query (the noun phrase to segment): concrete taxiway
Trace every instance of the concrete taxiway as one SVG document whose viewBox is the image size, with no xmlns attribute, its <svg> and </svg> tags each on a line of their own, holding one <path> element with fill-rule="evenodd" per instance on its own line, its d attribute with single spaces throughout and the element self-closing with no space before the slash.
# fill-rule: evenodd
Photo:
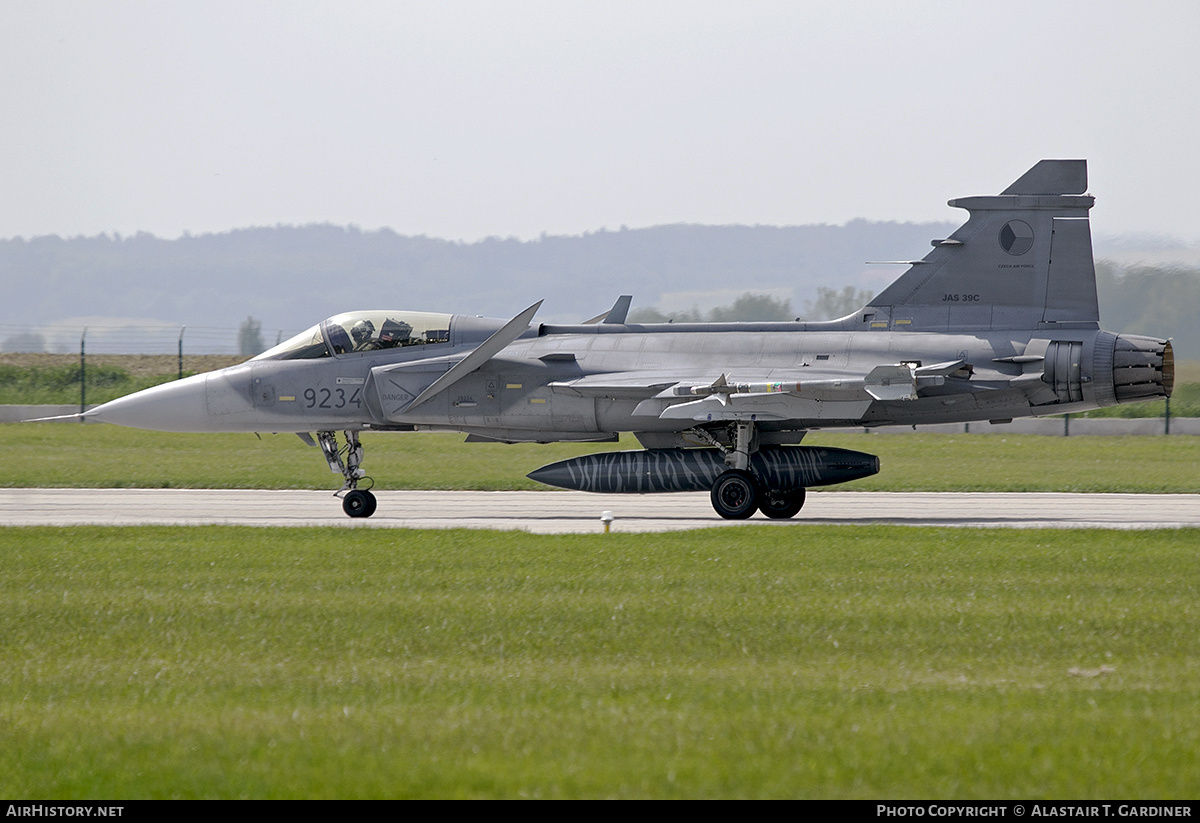
<svg viewBox="0 0 1200 823">
<path fill-rule="evenodd" d="M 305 491 L 134 489 L 0 489 L 0 524 L 12 526 L 63 525 L 190 525 L 313 526 L 396 528 L 489 528 L 545 533 L 593 533 L 603 531 L 601 516 L 605 510 L 613 512 L 612 532 L 656 532 L 747 524 L 884 524 L 914 526 L 1012 528 L 1103 528 L 1132 529 L 1200 527 L 1200 495 L 1072 494 L 1044 493 L 939 493 L 811 492 L 803 511 L 792 521 L 771 521 L 759 514 L 747 521 L 724 521 L 713 512 L 706 493 L 647 495 L 599 495 L 577 492 L 377 491 L 378 512 L 369 519 L 351 519 L 342 514 L 340 501 L 327 492 Z"/>
</svg>

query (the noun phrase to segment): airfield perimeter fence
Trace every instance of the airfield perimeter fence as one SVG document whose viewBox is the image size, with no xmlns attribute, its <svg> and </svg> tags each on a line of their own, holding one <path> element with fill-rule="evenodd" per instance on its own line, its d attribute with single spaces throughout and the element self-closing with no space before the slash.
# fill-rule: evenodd
<svg viewBox="0 0 1200 823">
<path fill-rule="evenodd" d="M 173 363 L 176 379 L 184 377 L 186 358 L 216 356 L 247 358 L 299 333 L 301 329 L 260 329 L 247 341 L 245 327 L 235 329 L 203 326 L 180 326 L 168 324 L 127 323 L 105 319 L 86 326 L 68 323 L 39 326 L 0 323 L 0 355 L 43 354 L 78 356 L 79 411 L 87 408 L 87 359 L 89 355 L 146 356 L 174 356 Z M 1160 416 L 1133 418 L 1081 418 L 1068 415 L 1050 418 L 1029 418 L 1003 424 L 975 423 L 849 430 L 900 433 L 915 431 L 933 433 L 1022 433 L 1060 436 L 1083 435 L 1142 435 L 1165 434 L 1200 435 L 1200 418 L 1172 417 L 1168 399 Z M 0 422 L 37 415 L 27 410 L 34 406 L 10 406 L 8 412 L 0 411 Z M 46 414 L 69 412 L 52 410 L 45 406 Z M 206 363 L 195 371 L 213 367 Z"/>
<path fill-rule="evenodd" d="M 125 323 L 105 318 L 88 324 L 63 323 L 38 326 L 0 323 L 0 353 L 12 354 L 19 353 L 140 355 L 252 355 L 257 351 L 245 351 L 243 336 L 246 329 L 167 324 Z M 257 329 L 258 352 L 264 350 L 302 331 L 298 329 Z"/>
<path fill-rule="evenodd" d="M 150 323 L 138 323 L 102 318 L 93 323 L 68 322 L 42 325 L 0 323 L 0 359 L 9 364 L 37 368 L 76 365 L 72 381 L 78 388 L 80 411 L 87 406 L 88 367 L 89 359 L 118 357 L 136 359 L 151 357 L 155 362 L 148 366 L 158 377 L 182 379 L 187 372 L 199 372 L 247 358 L 299 333 L 298 329 L 229 328 Z"/>
</svg>

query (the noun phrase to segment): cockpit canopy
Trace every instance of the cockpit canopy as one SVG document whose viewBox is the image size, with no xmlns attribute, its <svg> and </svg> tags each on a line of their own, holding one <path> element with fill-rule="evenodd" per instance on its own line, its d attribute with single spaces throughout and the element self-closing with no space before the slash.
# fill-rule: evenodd
<svg viewBox="0 0 1200 823">
<path fill-rule="evenodd" d="M 256 360 L 310 359 L 397 348 L 427 345 L 450 342 L 451 315 L 435 313 L 388 311 L 361 311 L 340 314 L 329 319 L 255 357 Z"/>
</svg>

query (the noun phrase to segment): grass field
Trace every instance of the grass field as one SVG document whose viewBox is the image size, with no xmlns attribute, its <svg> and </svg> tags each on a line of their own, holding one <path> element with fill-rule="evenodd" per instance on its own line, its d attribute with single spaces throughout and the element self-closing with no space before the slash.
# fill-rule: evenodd
<svg viewBox="0 0 1200 823">
<path fill-rule="evenodd" d="M 244 797 L 648 797 L 1193 798 L 1200 792 L 1200 532 L 956 530 L 800 526 L 723 529 L 658 535 L 546 537 L 476 531 L 441 532 L 222 528 L 0 529 L 0 795 L 23 798 Z"/>
<path fill-rule="evenodd" d="M 1176 493 L 1200 492 L 1200 437 L 1047 437 L 1027 435 L 839 434 L 819 432 L 807 437 L 804 444 L 842 447 L 880 455 L 881 473 L 837 488 L 848 490 L 931 491 L 1042 491 Z M 294 435 L 174 434 L 132 430 L 113 426 L 57 423 L 0 425 L 0 486 L 19 487 L 337 488 L 341 478 L 330 473 L 318 450 L 304 446 Z M 592 451 L 639 447 L 629 436 L 619 444 L 563 444 L 533 445 L 465 444 L 462 435 L 366 433 L 366 469 L 382 489 L 546 489 L 524 477 L 527 472 L 547 463 Z"/>
<path fill-rule="evenodd" d="M 179 372 L 178 358 L 171 355 L 93 355 L 87 358 L 86 370 L 81 369 L 78 355 L 31 353 L 0 353 L 0 404 L 28 405 L 33 404 L 75 404 L 81 401 L 80 376 L 86 374 L 86 398 L 89 404 L 101 403 L 155 385 L 177 379 Z M 184 360 L 184 376 L 226 367 L 244 361 L 245 357 L 218 355 L 188 355 Z"/>
</svg>

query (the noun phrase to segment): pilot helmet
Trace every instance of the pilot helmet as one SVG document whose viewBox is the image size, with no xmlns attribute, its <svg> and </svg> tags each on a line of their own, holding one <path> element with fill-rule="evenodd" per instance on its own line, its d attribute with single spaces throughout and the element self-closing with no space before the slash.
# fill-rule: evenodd
<svg viewBox="0 0 1200 823">
<path fill-rule="evenodd" d="M 369 320 L 363 319 L 356 322 L 351 329 L 351 335 L 356 345 L 361 345 L 369 340 L 374 332 L 374 324 Z"/>
</svg>

